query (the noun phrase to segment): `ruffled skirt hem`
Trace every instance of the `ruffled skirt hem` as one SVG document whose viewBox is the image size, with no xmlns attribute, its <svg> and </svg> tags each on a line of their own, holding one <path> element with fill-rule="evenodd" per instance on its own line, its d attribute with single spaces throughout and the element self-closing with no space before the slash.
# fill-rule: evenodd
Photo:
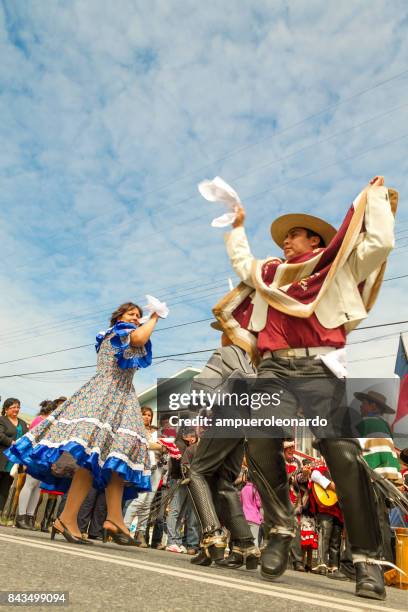
<svg viewBox="0 0 408 612">
<path fill-rule="evenodd" d="M 70 439 L 63 442 L 53 443 L 37 443 L 34 447 L 29 434 L 22 438 L 5 452 L 8 458 L 15 463 L 25 465 L 29 474 L 38 480 L 54 486 L 58 490 L 64 492 L 68 490 L 72 479 L 57 477 L 51 471 L 52 465 L 56 463 L 64 452 L 71 453 L 78 466 L 89 470 L 93 476 L 93 487 L 99 490 L 105 489 L 109 482 L 113 472 L 117 473 L 125 480 L 124 499 L 131 499 L 137 496 L 137 493 L 151 491 L 150 471 L 145 469 L 143 465 L 133 464 L 126 456 L 118 452 L 111 452 L 104 462 L 100 458 L 100 452 L 98 448 L 87 448 L 80 439 Z"/>
</svg>

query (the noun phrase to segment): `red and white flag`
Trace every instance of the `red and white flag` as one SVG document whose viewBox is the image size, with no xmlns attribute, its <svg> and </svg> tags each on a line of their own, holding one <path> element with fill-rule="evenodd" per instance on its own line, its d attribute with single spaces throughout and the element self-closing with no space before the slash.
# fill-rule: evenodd
<svg viewBox="0 0 408 612">
<path fill-rule="evenodd" d="M 408 436 L 408 333 L 402 333 L 400 337 L 396 363 L 394 372 L 400 377 L 400 387 L 397 411 L 392 427 L 394 434 L 404 434 Z"/>
</svg>

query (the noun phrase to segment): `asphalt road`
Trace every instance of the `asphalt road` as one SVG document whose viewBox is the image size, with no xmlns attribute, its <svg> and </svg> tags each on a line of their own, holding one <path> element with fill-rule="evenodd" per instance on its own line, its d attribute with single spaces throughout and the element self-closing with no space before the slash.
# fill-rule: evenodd
<svg viewBox="0 0 408 612">
<path fill-rule="evenodd" d="M 353 595 L 354 585 L 350 582 L 337 582 L 324 577 L 290 571 L 273 583 L 261 580 L 257 571 L 225 570 L 193 566 L 186 555 L 148 549 L 130 548 L 96 542 L 93 546 L 69 545 L 59 538 L 53 542 L 45 534 L 38 532 L 24 532 L 8 527 L 0 527 L 0 590 L 48 591 L 69 591 L 69 609 L 73 611 L 105 611 L 204 612 L 259 612 L 272 610 L 306 612 L 325 610 L 354 612 L 382 610 L 395 611 L 408 611 L 408 592 L 389 587 L 386 603 L 358 598 Z M 48 610 L 51 606 L 27 606 L 31 610 Z M 0 610 L 14 610 L 17 606 L 0 606 Z"/>
</svg>

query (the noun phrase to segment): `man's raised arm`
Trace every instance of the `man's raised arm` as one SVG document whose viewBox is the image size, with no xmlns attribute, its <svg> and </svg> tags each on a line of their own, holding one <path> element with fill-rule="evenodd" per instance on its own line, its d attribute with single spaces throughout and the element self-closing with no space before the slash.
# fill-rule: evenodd
<svg viewBox="0 0 408 612">
<path fill-rule="evenodd" d="M 244 228 L 245 214 L 245 209 L 241 206 L 236 209 L 237 213 L 235 223 L 234 221 L 232 231 L 225 235 L 225 240 L 226 248 L 234 270 L 244 283 L 252 287 L 254 286 L 251 277 L 251 269 L 254 258 L 251 252 Z"/>
<path fill-rule="evenodd" d="M 363 239 L 356 247 L 350 255 L 348 262 L 357 284 L 364 280 L 374 271 L 382 265 L 394 246 L 394 218 L 391 208 L 389 199 L 388 190 L 384 185 L 384 177 L 376 177 L 371 181 L 372 185 L 367 192 L 367 205 L 364 219 L 365 231 L 365 235 Z"/>
</svg>

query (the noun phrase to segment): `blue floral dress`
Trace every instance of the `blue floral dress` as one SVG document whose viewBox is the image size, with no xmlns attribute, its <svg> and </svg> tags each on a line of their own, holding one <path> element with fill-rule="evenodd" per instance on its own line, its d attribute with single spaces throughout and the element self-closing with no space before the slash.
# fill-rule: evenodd
<svg viewBox="0 0 408 612">
<path fill-rule="evenodd" d="M 11 461 L 26 465 L 28 473 L 40 480 L 66 491 L 71 480 L 54 477 L 51 469 L 64 452 L 69 452 L 75 459 L 77 464 L 91 471 L 94 479 L 93 486 L 99 489 L 106 488 L 113 471 L 119 473 L 126 481 L 125 498 L 135 497 L 138 491 L 150 491 L 150 463 L 145 429 L 141 415 L 139 402 L 132 381 L 136 369 L 150 365 L 152 360 L 150 340 L 144 347 L 130 347 L 129 334 L 137 327 L 133 324 L 121 322 L 97 336 L 96 349 L 98 353 L 96 374 L 70 398 L 5 452 Z"/>
</svg>

